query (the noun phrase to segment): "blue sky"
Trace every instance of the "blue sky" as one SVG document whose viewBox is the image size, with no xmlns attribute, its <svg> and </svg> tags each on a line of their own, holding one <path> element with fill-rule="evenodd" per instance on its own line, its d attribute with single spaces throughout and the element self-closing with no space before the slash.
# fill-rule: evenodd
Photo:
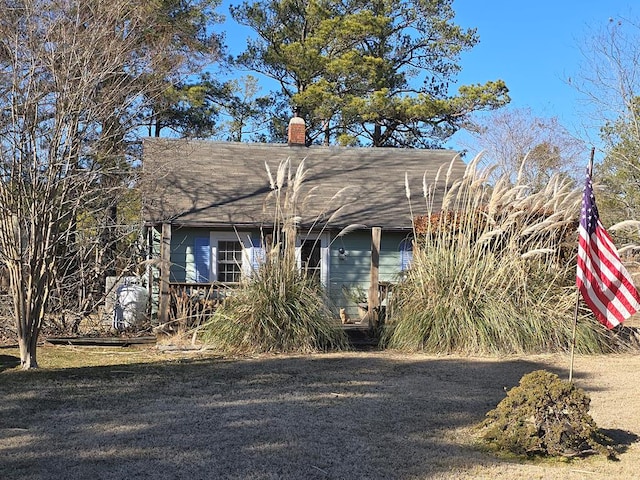
<svg viewBox="0 0 640 480">
<path fill-rule="evenodd" d="M 564 0 L 541 0 L 524 2 L 501 0 L 454 0 L 453 5 L 458 26 L 477 28 L 480 41 L 473 49 L 463 54 L 461 61 L 462 71 L 458 78 L 460 84 L 483 83 L 490 80 L 503 79 L 510 90 L 511 106 L 517 108 L 531 108 L 533 114 L 540 117 L 555 117 L 572 133 L 580 134 L 584 127 L 592 127 L 584 114 L 588 107 L 580 93 L 567 82 L 568 78 L 577 76 L 583 60 L 580 48 L 585 47 L 589 34 L 606 26 L 610 18 L 640 16 L 640 6 L 633 7 L 633 0 L 586 0 L 582 1 Z"/>
<path fill-rule="evenodd" d="M 557 117 L 560 123 L 571 132 L 584 138 L 584 128 L 591 126 L 583 114 L 587 108 L 581 95 L 576 89 L 568 84 L 567 79 L 578 74 L 582 62 L 580 48 L 584 46 L 590 32 L 605 27 L 611 18 L 640 16 L 640 5 L 634 6 L 635 0 L 539 0 L 526 2 L 515 0 L 453 0 L 453 8 L 456 13 L 455 23 L 466 28 L 476 28 L 480 41 L 473 49 L 463 54 L 461 60 L 462 71 L 458 77 L 458 84 L 484 83 L 491 80 L 503 79 L 510 90 L 511 102 L 510 106 L 516 108 L 530 108 L 534 116 L 541 117 Z M 251 35 L 251 31 L 240 27 L 231 20 L 228 11 L 228 4 L 239 4 L 242 0 L 224 0 L 218 11 L 228 17 L 223 28 L 226 32 L 226 42 L 231 53 L 239 53 L 244 47 L 247 36 Z M 455 137 L 447 146 L 457 148 Z"/>
</svg>

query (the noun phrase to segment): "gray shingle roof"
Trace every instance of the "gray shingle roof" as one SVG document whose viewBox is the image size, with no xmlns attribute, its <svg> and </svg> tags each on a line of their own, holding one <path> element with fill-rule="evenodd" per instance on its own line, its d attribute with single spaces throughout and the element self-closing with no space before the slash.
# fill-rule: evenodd
<svg viewBox="0 0 640 480">
<path fill-rule="evenodd" d="M 271 190 L 265 166 L 267 161 L 274 178 L 280 162 L 290 160 L 293 172 L 304 158 L 307 175 L 301 191 L 300 212 L 305 225 L 320 217 L 320 225 L 324 224 L 333 212 L 330 224 L 338 229 L 354 223 L 382 227 L 386 229 L 407 229 L 411 227 L 409 204 L 405 192 L 405 171 L 408 176 L 415 214 L 424 213 L 423 177 L 426 173 L 427 184 L 433 183 L 439 168 L 443 169 L 437 191 L 436 210 L 441 202 L 446 169 L 452 164 L 450 179 L 460 178 L 467 167 L 454 151 L 380 148 L 312 147 L 296 147 L 280 144 L 237 143 L 148 138 L 143 141 L 143 172 L 141 181 L 145 223 L 159 223 L 165 221 L 184 226 L 204 226 L 272 224 L 274 219 L 273 207 L 276 201 L 269 194 Z"/>
</svg>

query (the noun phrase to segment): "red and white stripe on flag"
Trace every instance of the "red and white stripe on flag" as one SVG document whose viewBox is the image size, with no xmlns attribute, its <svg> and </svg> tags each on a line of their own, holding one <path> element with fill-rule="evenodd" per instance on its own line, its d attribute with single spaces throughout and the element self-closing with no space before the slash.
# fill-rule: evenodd
<svg viewBox="0 0 640 480">
<path fill-rule="evenodd" d="M 599 220 L 598 212 L 592 188 L 591 179 L 588 175 L 584 191 L 579 232 L 579 243 L 577 263 L 577 286 L 584 300 L 600 322 L 610 329 L 620 324 L 640 309 L 640 296 L 633 283 L 632 278 L 622 263 L 610 236 Z"/>
</svg>

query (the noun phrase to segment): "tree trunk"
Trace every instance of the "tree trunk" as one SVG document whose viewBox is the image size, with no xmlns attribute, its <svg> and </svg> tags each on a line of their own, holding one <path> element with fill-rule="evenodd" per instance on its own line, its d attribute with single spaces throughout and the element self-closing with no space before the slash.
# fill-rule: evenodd
<svg viewBox="0 0 640 480">
<path fill-rule="evenodd" d="M 10 265 L 10 288 L 13 304 L 14 315 L 17 322 L 18 341 L 22 368 L 26 370 L 38 368 L 36 353 L 39 334 L 43 323 L 44 315 L 44 308 L 49 298 L 48 278 L 46 274 L 36 279 L 25 273 L 24 265 L 14 265 Z M 37 268 L 38 272 L 46 270 Z"/>
<path fill-rule="evenodd" d="M 20 220 L 18 215 L 11 216 L 10 223 L 4 219 L 0 226 L 4 230 L 1 245 L 6 255 L 5 264 L 9 272 L 10 290 L 13 306 L 13 315 L 17 323 L 17 330 L 22 369 L 38 368 L 36 356 L 37 342 L 45 314 L 45 308 L 49 300 L 51 283 L 52 260 L 47 257 L 48 252 L 54 251 L 52 238 L 59 234 L 56 230 L 64 220 L 63 215 L 52 216 L 52 207 L 44 207 L 41 202 L 38 209 L 39 215 Z"/>
<path fill-rule="evenodd" d="M 100 265 L 98 266 L 103 273 L 102 284 L 104 288 L 106 276 L 116 276 L 117 244 L 117 238 L 116 227 L 118 218 L 118 207 L 116 203 L 112 203 L 106 207 L 105 221 L 102 227 L 101 238 L 101 247 L 103 251 Z M 117 185 L 117 180 L 113 180 L 113 184 Z M 115 202 L 115 200 L 110 200 L 110 202 Z"/>
<path fill-rule="evenodd" d="M 329 119 L 325 120 L 324 120 L 323 124 L 324 136 L 324 143 L 325 147 L 330 145 L 331 136 L 331 132 L 329 126 Z"/>
<path fill-rule="evenodd" d="M 374 147 L 378 147 L 382 146 L 382 126 L 377 120 L 374 125 L 374 132 L 372 140 L 372 146 Z"/>
<path fill-rule="evenodd" d="M 10 290 L 13 306 L 13 314 L 16 320 L 18 340 L 22 368 L 26 370 L 38 368 L 36 356 L 37 341 L 42 322 L 43 309 L 39 308 L 39 294 L 48 298 L 48 289 L 39 288 L 42 284 L 35 286 L 29 275 L 25 273 L 25 266 L 20 263 L 16 262 L 9 265 Z"/>
<path fill-rule="evenodd" d="M 18 340 L 19 344 L 21 363 L 22 369 L 26 370 L 38 368 L 37 357 L 36 355 L 37 351 L 37 341 L 39 332 L 23 332 L 23 333 Z"/>
</svg>

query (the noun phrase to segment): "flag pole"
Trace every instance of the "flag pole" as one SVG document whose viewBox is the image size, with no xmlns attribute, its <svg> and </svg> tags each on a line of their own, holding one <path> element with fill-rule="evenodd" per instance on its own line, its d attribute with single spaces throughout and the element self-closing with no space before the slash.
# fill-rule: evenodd
<svg viewBox="0 0 640 480">
<path fill-rule="evenodd" d="M 570 353 L 569 382 L 572 382 L 573 376 L 574 356 L 576 340 L 576 336 L 578 316 L 580 299 L 580 292 L 578 289 L 577 295 L 574 316 L 574 321 L 573 325 L 572 334 Z M 595 147 L 592 147 L 587 171 L 590 178 L 592 178 L 593 164 L 595 151 Z"/>
<path fill-rule="evenodd" d="M 577 323 L 579 306 L 580 298 L 580 293 L 578 290 L 576 300 L 574 316 L 574 321 L 572 330 L 572 334 L 570 354 L 570 364 L 568 380 L 571 384 L 573 376 L 574 355 L 576 340 Z"/>
</svg>

